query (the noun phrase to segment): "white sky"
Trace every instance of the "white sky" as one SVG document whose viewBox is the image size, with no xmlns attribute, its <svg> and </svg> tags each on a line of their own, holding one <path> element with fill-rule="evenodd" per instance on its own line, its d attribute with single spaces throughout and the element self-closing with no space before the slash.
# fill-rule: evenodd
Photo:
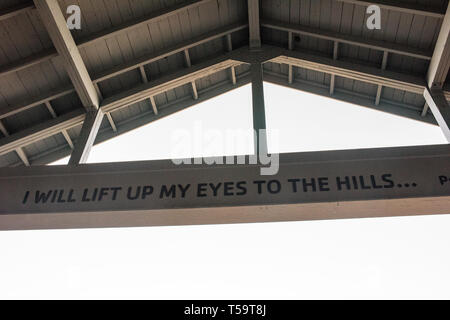
<svg viewBox="0 0 450 320">
<path fill-rule="evenodd" d="M 450 298 L 450 216 L 432 216 L 233 225 L 39 231 L 0 232 L 0 298 L 76 298 L 229 299 L 376 298 Z M 279 139 L 273 139 L 270 146 L 272 152 L 286 152 L 447 143 L 437 127 L 349 104 L 265 83 L 267 127 L 276 131 Z M 124 161 L 169 158 L 174 154 L 174 131 L 185 130 L 193 134 L 218 129 L 223 133 L 230 129 L 251 129 L 251 88 L 246 86 L 94 147 L 88 162 Z M 205 154 L 207 150 L 196 145 L 194 154 L 178 153 L 180 157 Z M 251 150 L 251 145 L 235 151 L 239 153 Z M 64 158 L 59 164 L 67 162 Z"/>
</svg>

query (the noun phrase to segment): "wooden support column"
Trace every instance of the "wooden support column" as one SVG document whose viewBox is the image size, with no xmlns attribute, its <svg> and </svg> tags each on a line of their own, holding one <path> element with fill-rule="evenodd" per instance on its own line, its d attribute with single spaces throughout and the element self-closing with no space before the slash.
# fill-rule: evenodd
<svg viewBox="0 0 450 320">
<path fill-rule="evenodd" d="M 450 66 L 450 5 L 449 5 L 446 12 L 437 41 L 435 47 L 434 51 L 427 74 L 427 81 L 429 89 L 438 88 L 442 89 L 448 74 Z"/>
<path fill-rule="evenodd" d="M 232 38 L 231 33 L 228 33 L 226 36 L 226 41 L 227 51 L 230 52 L 233 50 L 232 42 Z"/>
<path fill-rule="evenodd" d="M 148 78 L 144 68 L 144 66 L 140 66 L 139 69 L 141 76 L 143 82 L 146 83 L 148 82 Z"/>
<path fill-rule="evenodd" d="M 153 110 L 155 115 L 159 114 L 158 113 L 158 111 L 157 107 L 156 102 L 153 96 L 151 96 L 150 99 L 152 107 Z"/>
<path fill-rule="evenodd" d="M 92 110 L 87 112 L 80 134 L 76 142 L 75 148 L 73 151 L 69 161 L 69 165 L 74 165 L 86 163 L 91 149 L 94 143 L 104 115 L 100 108 L 96 110 Z"/>
<path fill-rule="evenodd" d="M 230 70 L 231 70 L 231 77 L 233 85 L 236 85 L 237 81 L 235 68 L 233 65 Z"/>
<path fill-rule="evenodd" d="M 37 9 L 55 47 L 65 63 L 66 70 L 85 108 L 93 107 L 98 108 L 100 100 L 92 81 L 69 29 L 68 29 L 66 20 L 60 8 L 57 0 L 34 0 Z"/>
<path fill-rule="evenodd" d="M 106 113 L 107 119 L 114 132 L 117 132 L 117 127 L 112 117 L 111 113 Z"/>
<path fill-rule="evenodd" d="M 267 154 L 268 150 L 267 143 L 266 127 L 265 106 L 264 98 L 263 77 L 263 71 L 261 63 L 252 63 L 251 66 L 252 94 L 253 118 L 253 127 L 256 135 L 254 143 L 255 143 L 254 149 L 256 155 Z"/>
<path fill-rule="evenodd" d="M 226 35 L 226 39 L 227 51 L 230 52 L 233 50 L 231 33 L 230 33 Z M 234 86 L 235 85 L 236 85 L 237 80 L 236 77 L 235 67 L 233 65 L 230 69 L 230 74 L 231 80 Z"/>
<path fill-rule="evenodd" d="M 71 138 L 67 131 L 68 130 L 62 130 L 61 132 L 63 135 L 66 141 L 72 150 L 73 148 L 74 150 L 74 146 Z M 51 101 L 46 101 L 45 104 L 49 112 L 52 116 L 53 118 L 57 118 L 57 115 L 52 106 L 50 102 Z"/>
<path fill-rule="evenodd" d="M 426 88 L 424 94 L 425 100 L 431 110 L 443 133 L 449 143 L 450 143 L 450 106 L 446 98 L 441 89 L 430 89 Z"/>
<path fill-rule="evenodd" d="M 382 85 L 378 85 L 378 87 L 377 91 L 375 104 L 378 106 L 380 103 L 383 86 Z M 381 68 L 382 70 L 386 70 L 388 59 L 388 51 L 384 51 L 383 56 Z"/>
<path fill-rule="evenodd" d="M 426 101 L 422 114 L 423 116 L 426 115 L 427 109 L 430 109 L 449 143 L 450 143 L 450 106 L 442 89 L 450 68 L 450 4 L 447 9 L 435 47 L 426 78 L 428 87 L 424 91 L 424 97 Z"/>
<path fill-rule="evenodd" d="M 29 162 L 28 158 L 22 148 L 18 148 L 17 150 L 16 148 L 16 152 L 19 157 L 21 160 L 25 165 L 26 166 L 30 166 L 30 162 Z"/>
<path fill-rule="evenodd" d="M 191 59 L 190 60 L 189 50 L 185 48 L 184 53 L 186 65 L 188 68 L 192 66 Z M 192 95 L 195 101 L 196 100 L 198 99 L 198 94 L 195 82 L 195 80 L 191 82 L 192 91 Z"/>
<path fill-rule="evenodd" d="M 424 117 L 427 115 L 429 108 L 428 104 L 425 102 L 425 103 L 422 110 L 421 116 Z"/>
<path fill-rule="evenodd" d="M 339 47 L 339 43 L 338 41 L 334 41 L 333 52 L 333 60 L 337 60 L 338 58 Z M 331 74 L 330 83 L 330 95 L 332 95 L 334 94 L 335 86 L 335 74 Z"/>
<path fill-rule="evenodd" d="M 103 112 L 99 110 L 100 100 L 101 100 L 99 87 L 96 88 L 92 81 L 75 42 L 67 25 L 66 20 L 60 7 L 57 0 L 34 0 L 35 5 L 44 24 L 57 51 L 65 64 L 65 68 L 83 105 L 87 111 L 81 132 L 76 142 L 70 159 L 68 164 L 77 164 L 86 162 L 90 151 L 94 142 L 103 117 Z"/>
<path fill-rule="evenodd" d="M 140 66 L 139 68 L 141 75 L 142 80 L 144 83 L 148 83 L 149 81 L 147 75 L 145 71 L 144 66 Z M 153 96 L 149 96 L 151 97 L 149 99 L 153 110 L 156 115 L 158 114 L 158 112 L 155 100 Z M 186 49 L 185 51 L 185 55 L 186 53 L 188 54 L 184 56 L 186 57 L 186 63 L 189 63 L 190 64 L 189 54 L 188 53 Z"/>
<path fill-rule="evenodd" d="M 294 79 L 293 72 L 293 67 L 290 63 L 288 66 L 288 83 L 291 84 L 292 84 Z M 293 50 L 293 36 L 292 32 L 288 32 L 288 48 L 289 50 Z"/>
<path fill-rule="evenodd" d="M 249 44 L 250 48 L 261 48 L 260 28 L 259 5 L 259 0 L 248 0 L 248 9 L 249 31 Z"/>
</svg>

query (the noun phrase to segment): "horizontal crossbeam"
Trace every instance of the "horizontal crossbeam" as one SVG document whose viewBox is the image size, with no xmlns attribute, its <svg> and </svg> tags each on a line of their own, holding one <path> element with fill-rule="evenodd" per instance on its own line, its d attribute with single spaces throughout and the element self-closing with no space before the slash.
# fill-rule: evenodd
<svg viewBox="0 0 450 320">
<path fill-rule="evenodd" d="M 335 60 L 331 58 L 323 57 L 307 53 L 289 50 L 286 49 L 281 52 L 280 56 L 270 61 L 285 64 L 332 74 L 350 79 L 357 80 L 374 84 L 412 92 L 422 95 L 426 85 L 425 79 L 418 77 L 406 74 L 359 65 L 345 61 Z"/>
<path fill-rule="evenodd" d="M 267 28 L 289 32 L 296 34 L 304 35 L 327 40 L 378 50 L 385 52 L 393 53 L 428 60 L 430 60 L 432 56 L 432 52 L 401 45 L 396 43 L 366 38 L 335 32 L 328 31 L 299 25 L 270 20 L 263 20 L 261 23 L 262 26 Z"/>
<path fill-rule="evenodd" d="M 111 227 L 237 223 L 352 218 L 418 215 L 450 214 L 450 145 L 437 145 L 432 146 L 368 149 L 284 154 L 277 158 L 272 157 L 266 165 L 252 164 L 247 156 L 245 165 L 235 163 L 226 165 L 176 165 L 170 160 L 86 165 L 80 166 L 48 166 L 25 168 L 0 168 L 0 190 L 9 190 L 0 194 L 0 230 L 66 228 Z M 261 175 L 262 169 L 275 166 L 279 169 L 269 176 Z M 199 169 L 203 173 L 199 181 Z"/>
</svg>

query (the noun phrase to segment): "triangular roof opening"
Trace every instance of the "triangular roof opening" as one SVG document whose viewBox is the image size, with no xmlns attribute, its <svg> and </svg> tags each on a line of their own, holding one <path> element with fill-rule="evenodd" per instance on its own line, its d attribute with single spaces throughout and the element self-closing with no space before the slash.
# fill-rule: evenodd
<svg viewBox="0 0 450 320">
<path fill-rule="evenodd" d="M 439 127 L 352 104 L 268 83 L 265 83 L 266 122 L 268 129 L 269 152 L 276 153 L 403 146 L 447 143 Z M 208 156 L 235 155 L 250 154 L 253 149 L 251 133 L 252 123 L 251 86 L 247 85 L 206 101 L 192 107 L 149 124 L 110 140 L 94 146 L 87 163 L 165 159 Z M 66 164 L 69 158 L 65 158 L 52 164 Z"/>
</svg>

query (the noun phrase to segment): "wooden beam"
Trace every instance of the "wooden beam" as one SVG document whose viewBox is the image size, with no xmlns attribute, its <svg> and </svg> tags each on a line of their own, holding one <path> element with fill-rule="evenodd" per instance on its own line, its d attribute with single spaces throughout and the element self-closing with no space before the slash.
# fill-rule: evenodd
<svg viewBox="0 0 450 320">
<path fill-rule="evenodd" d="M 12 73 L 29 68 L 38 64 L 49 60 L 58 56 L 58 53 L 55 48 L 50 48 L 21 59 L 16 61 L 14 61 L 5 65 L 0 66 L 0 77 L 6 76 Z"/>
<path fill-rule="evenodd" d="M 292 65 L 288 65 L 288 83 L 291 84 L 293 83 L 294 78 L 293 71 L 293 67 Z"/>
<path fill-rule="evenodd" d="M 114 132 L 117 132 L 117 128 L 115 123 L 112 117 L 111 113 L 106 113 L 107 119 Z"/>
<path fill-rule="evenodd" d="M 231 78 L 233 85 L 236 85 L 237 80 L 236 77 L 236 73 L 235 68 L 233 65 L 230 69 L 231 74 Z"/>
<path fill-rule="evenodd" d="M 179 14 L 179 13 L 187 10 L 196 8 L 214 0 L 188 0 L 169 7 L 163 8 L 159 10 L 152 12 L 149 15 L 141 17 L 135 20 L 128 21 L 118 26 L 115 26 L 109 29 L 96 33 L 85 38 L 80 40 L 79 45 L 82 48 L 93 44 L 99 41 L 108 39 L 124 33 L 126 33 L 141 27 L 170 17 Z"/>
<path fill-rule="evenodd" d="M 15 149 L 15 153 L 16 152 L 18 156 L 25 165 L 26 166 L 30 166 L 30 162 L 29 162 L 28 158 L 22 148 L 18 147 L 20 148 Z M 6 137 L 10 136 L 9 132 L 8 131 L 1 121 L 0 122 L 0 132 Z"/>
<path fill-rule="evenodd" d="M 333 60 L 337 60 L 338 59 L 339 49 L 339 43 L 338 41 L 334 41 L 333 46 Z M 335 77 L 337 77 L 333 74 L 331 74 L 330 83 L 330 95 L 332 95 L 334 94 L 335 86 Z"/>
<path fill-rule="evenodd" d="M 258 63 L 252 63 L 250 69 L 251 67 L 252 93 L 252 100 L 253 122 L 253 126 L 255 137 L 254 143 L 254 147 L 255 155 L 267 155 L 268 153 L 266 126 L 265 101 L 264 100 L 263 72 L 262 64 Z"/>
<path fill-rule="evenodd" d="M 148 81 L 149 81 L 145 71 L 144 66 L 141 65 L 139 68 L 141 75 L 142 80 L 144 83 L 148 83 Z M 153 96 L 152 95 L 149 99 L 152 106 L 152 108 L 155 114 L 159 113 L 156 107 L 156 103 Z M 109 112 L 108 115 L 110 114 Z"/>
<path fill-rule="evenodd" d="M 112 68 L 94 76 L 93 78 L 94 86 L 98 85 L 99 82 L 109 79 L 124 73 L 141 67 L 174 54 L 184 51 L 184 50 L 219 38 L 248 27 L 246 23 L 238 23 L 232 25 L 219 28 L 190 40 L 184 41 L 177 45 L 165 48 L 127 63 Z M 50 101 L 71 93 L 75 91 L 73 87 L 69 87 L 54 91 L 40 96 L 30 101 L 20 104 L 0 109 L 0 119 L 5 118 L 45 103 L 46 101 Z"/>
<path fill-rule="evenodd" d="M 390 42 L 372 39 L 329 31 L 293 24 L 270 20 L 262 19 L 261 25 L 268 28 L 312 37 L 337 42 L 363 47 L 408 56 L 427 60 L 431 60 L 432 52 L 414 48 Z"/>
<path fill-rule="evenodd" d="M 73 148 L 74 150 L 74 146 L 69 134 L 68 134 L 67 130 L 62 130 L 61 134 L 62 133 L 66 141 L 72 150 Z M 57 115 L 52 106 L 50 102 L 48 101 L 46 101 L 45 105 L 52 116 L 53 118 L 57 118 Z"/>
<path fill-rule="evenodd" d="M 80 40 L 77 44 L 80 48 L 88 46 L 96 42 L 113 37 L 122 33 L 127 32 L 140 27 L 143 25 L 151 23 L 178 13 L 184 10 L 192 9 L 212 0 L 191 0 L 189 1 L 156 11 L 147 16 L 131 21 L 129 21 L 119 26 L 116 26 L 106 30 L 91 35 L 87 38 Z M 32 66 L 42 62 L 47 61 L 58 55 L 56 49 L 52 48 L 40 53 L 35 54 L 13 63 L 12 64 L 0 67 L 0 77 Z"/>
<path fill-rule="evenodd" d="M 58 133 L 76 126 L 82 124 L 84 120 L 84 112 L 80 109 L 79 109 L 66 114 L 39 124 L 4 138 L 0 139 L 0 155 L 2 155 L 11 152 L 20 147 L 26 146 L 33 143 L 41 140 Z"/>
<path fill-rule="evenodd" d="M 375 101 L 375 104 L 377 105 L 381 104 L 380 103 L 382 92 L 383 87 L 382 85 L 378 85 L 377 90 Z"/>
<path fill-rule="evenodd" d="M 389 52 L 388 51 L 384 51 L 383 54 L 381 69 L 384 70 L 386 70 L 387 65 L 388 61 Z"/>
<path fill-rule="evenodd" d="M 104 114 L 101 109 L 87 111 L 80 134 L 76 141 L 74 149 L 69 160 L 69 165 L 74 165 L 83 164 L 87 162 L 90 151 L 94 143 L 101 124 L 104 116 Z"/>
<path fill-rule="evenodd" d="M 425 101 L 425 103 L 422 110 L 421 115 L 423 117 L 425 117 L 427 115 L 429 107 L 427 103 Z"/>
<path fill-rule="evenodd" d="M 189 51 L 189 49 L 187 48 L 185 49 L 184 50 L 184 54 L 186 67 L 191 67 L 192 63 L 191 62 Z"/>
<path fill-rule="evenodd" d="M 7 137 L 9 136 L 9 132 L 8 131 L 1 121 L 0 122 L 0 131 L 3 135 L 3 136 Z"/>
<path fill-rule="evenodd" d="M 65 63 L 65 68 L 73 84 L 84 107 L 88 109 L 92 108 L 96 109 L 99 107 L 100 99 L 93 84 L 89 74 L 80 54 L 73 38 L 67 26 L 66 20 L 60 8 L 57 0 L 34 0 L 37 9 L 55 47 Z"/>
<path fill-rule="evenodd" d="M 153 111 L 154 114 L 157 115 L 158 115 L 158 111 L 157 107 L 156 102 L 153 96 L 150 96 L 150 100 Z"/>
<path fill-rule="evenodd" d="M 450 4 L 447 9 L 435 47 L 434 51 L 429 67 L 427 74 L 427 82 L 429 88 L 438 88 L 442 89 L 447 77 L 449 71 L 450 65 Z"/>
<path fill-rule="evenodd" d="M 241 64 L 239 61 L 231 60 L 235 52 L 232 52 L 191 66 L 191 67 L 178 70 L 172 74 L 166 75 L 147 83 L 144 83 L 133 88 L 109 97 L 102 101 L 101 106 L 104 112 L 111 112 L 127 106 L 131 104 L 139 102 L 166 91 L 192 82 L 197 79 L 210 75 L 219 71 L 233 67 Z"/>
<path fill-rule="evenodd" d="M 99 98 L 99 100 L 103 100 L 103 95 L 101 91 L 98 83 L 93 83 L 94 87 Z"/>
<path fill-rule="evenodd" d="M 382 85 L 378 85 L 376 97 L 375 102 L 376 105 L 379 105 L 381 97 L 383 87 Z M 388 56 L 389 52 L 385 51 L 384 50 L 383 57 L 381 67 L 382 70 L 385 70 L 387 66 L 388 58 Z"/>
<path fill-rule="evenodd" d="M 288 83 L 291 84 L 293 83 L 294 77 L 293 70 L 294 72 L 293 67 L 292 65 L 288 65 Z M 290 30 L 288 33 L 288 50 L 293 50 L 293 34 Z"/>
<path fill-rule="evenodd" d="M 426 84 L 422 78 L 401 73 L 394 72 L 361 65 L 339 60 L 334 60 L 330 58 L 318 56 L 302 52 L 284 50 L 280 49 L 280 56 L 271 60 L 272 62 L 290 64 L 299 67 L 327 73 L 351 79 L 398 89 L 416 93 L 422 94 Z"/>
<path fill-rule="evenodd" d="M 140 66 L 139 68 L 141 76 L 143 82 L 146 83 L 148 82 L 148 78 L 144 68 L 144 66 Z"/>
<path fill-rule="evenodd" d="M 49 112 L 52 116 L 54 118 L 58 117 L 57 116 L 56 113 L 53 108 L 50 102 L 48 101 L 46 101 L 45 104 Z"/>
<path fill-rule="evenodd" d="M 67 87 L 61 89 L 50 92 L 39 96 L 29 101 L 11 106 L 0 108 L 0 119 L 6 118 L 13 115 L 27 110 L 31 108 L 39 106 L 45 104 L 50 101 L 75 92 L 74 88 Z"/>
<path fill-rule="evenodd" d="M 67 131 L 68 130 L 62 130 L 61 132 L 69 146 L 72 150 L 74 149 L 74 145 L 72 140 L 70 136 Z"/>
<path fill-rule="evenodd" d="M 259 0 L 249 0 L 247 1 L 248 5 L 248 10 L 249 32 L 249 44 L 250 48 L 257 48 L 261 47 L 260 26 Z"/>
<path fill-rule="evenodd" d="M 426 88 L 424 92 L 424 96 L 427 104 L 431 110 L 443 133 L 448 142 L 450 143 L 450 106 L 448 102 L 441 89 L 435 89 L 437 88 L 432 89 Z"/>
<path fill-rule="evenodd" d="M 242 63 L 231 59 L 235 53 L 231 52 L 204 62 L 199 63 L 189 68 L 182 69 L 170 74 L 141 85 L 102 100 L 101 109 L 104 113 L 108 113 L 154 96 L 158 94 L 191 82 L 195 80 L 241 64 Z M 69 113 L 27 129 L 5 138 L 0 139 L 0 155 L 13 151 L 18 147 L 25 146 L 50 136 L 61 132 L 62 130 L 74 127 L 83 123 L 84 119 L 84 113 L 79 109 Z"/>
<path fill-rule="evenodd" d="M 186 67 L 191 67 L 192 65 L 188 48 L 187 48 L 185 49 L 184 50 L 184 54 Z M 198 98 L 198 94 L 196 85 L 195 80 L 193 81 L 191 81 L 191 89 L 194 100 L 197 100 Z"/>
<path fill-rule="evenodd" d="M 434 145 L 430 146 L 346 150 L 281 154 L 276 164 L 279 169 L 272 177 L 261 178 L 261 164 L 197 165 L 175 165 L 170 160 L 93 164 L 78 166 L 38 166 L 30 168 L 0 168 L 0 190 L 14 190 L 14 192 L 0 192 L 0 230 L 105 227 L 115 227 L 236 223 L 399 216 L 449 214 L 450 192 L 448 175 L 444 172 L 450 162 L 450 145 Z M 215 185 L 223 184 L 225 176 L 230 186 L 227 197 L 219 197 L 209 189 L 201 191 L 202 196 L 198 196 L 203 180 Z M 127 197 L 128 189 L 138 190 L 138 186 L 152 186 L 133 199 Z M 180 183 L 190 187 L 187 193 L 163 192 Z M 96 201 L 85 201 L 92 198 L 94 190 L 98 190 Z M 242 192 L 237 191 L 236 185 L 241 187 Z"/>
<path fill-rule="evenodd" d="M 199 96 L 198 94 L 197 87 L 195 81 L 195 80 L 191 82 L 192 92 L 192 93 L 194 100 L 197 100 Z"/>
<path fill-rule="evenodd" d="M 332 73 L 330 80 L 330 89 L 329 87 L 330 93 L 329 91 L 330 95 L 333 95 L 335 90 L 335 80 L 336 76 L 333 74 Z"/>
<path fill-rule="evenodd" d="M 150 110 L 138 114 L 119 123 L 117 134 L 103 128 L 100 130 L 95 143 L 101 143 L 117 136 L 166 117 L 191 107 L 195 107 L 198 103 L 207 101 L 218 96 L 250 83 L 250 72 L 246 72 L 241 74 L 237 81 L 236 85 L 234 85 L 227 80 L 224 80 L 211 86 L 205 88 L 200 91 L 199 100 L 194 100 L 189 96 L 182 97 L 159 106 L 160 110 L 157 114 Z M 38 157 L 33 158 L 36 165 L 44 165 L 58 160 L 69 155 L 71 151 L 67 148 L 59 148 L 57 147 Z"/>
<path fill-rule="evenodd" d="M 233 50 L 232 39 L 231 33 L 228 33 L 226 36 L 226 41 L 227 51 L 231 52 Z"/>
<path fill-rule="evenodd" d="M 334 60 L 338 60 L 339 52 L 339 41 L 334 41 L 333 44 L 333 58 Z"/>
<path fill-rule="evenodd" d="M 410 4 L 406 3 L 387 0 L 372 0 L 368 1 L 356 0 L 337 0 L 337 1 L 346 3 L 351 4 L 363 6 L 378 5 L 380 8 L 399 12 L 432 17 L 438 18 L 442 18 L 445 14 L 441 8 L 434 8 L 428 5 L 414 4 Z"/>
<path fill-rule="evenodd" d="M 288 31 L 288 48 L 289 50 L 293 50 L 294 45 L 293 44 L 293 33 L 292 31 Z"/>
<path fill-rule="evenodd" d="M 31 1 L 29 1 L 15 6 L 3 9 L 0 10 L 0 21 L 2 21 L 30 11 L 34 9 L 35 9 L 34 3 Z"/>
<path fill-rule="evenodd" d="M 275 62 L 284 63 L 337 75 L 371 83 L 386 85 L 413 92 L 419 92 L 422 94 L 425 87 L 425 81 L 419 78 L 393 72 L 380 70 L 375 68 L 356 65 L 343 61 L 335 61 L 330 58 L 325 58 L 280 48 L 267 48 L 267 50 L 274 50 L 279 54 L 278 58 L 272 60 Z M 131 89 L 117 94 L 104 100 L 101 105 L 105 113 L 111 112 L 139 101 L 142 101 L 167 90 L 192 82 L 192 81 L 224 69 L 229 69 L 240 64 L 238 61 L 239 54 L 245 54 L 247 53 L 239 49 L 219 57 L 194 65 L 190 68 L 178 70 L 174 73 L 135 87 Z M 45 123 L 40 127 L 43 128 L 40 139 L 52 134 L 54 128 L 52 124 Z M 2 138 L 0 141 L 0 154 L 5 150 L 9 149 L 11 145 L 8 141 L 4 142 Z M 18 145 L 25 145 L 34 139 L 22 139 L 21 137 L 19 141 Z M 65 127 L 59 127 L 59 132 Z M 427 117 L 422 121 L 427 121 Z"/>
<path fill-rule="evenodd" d="M 30 166 L 30 164 L 29 160 L 27 156 L 23 150 L 22 148 L 18 148 L 17 150 L 16 148 L 16 152 L 19 157 L 21 160 L 25 165 L 26 166 Z"/>
<path fill-rule="evenodd" d="M 237 31 L 245 29 L 248 25 L 245 23 L 237 23 L 232 25 L 219 28 L 206 33 L 192 39 L 187 40 L 173 46 L 156 51 L 128 63 L 123 64 L 93 76 L 94 83 L 100 82 L 140 67 L 181 52 L 204 43 L 217 39 Z"/>
<path fill-rule="evenodd" d="M 381 99 L 379 105 L 376 105 L 372 96 L 365 94 L 363 94 L 341 88 L 335 88 L 334 94 L 330 97 L 339 101 L 342 101 L 379 111 L 384 112 L 430 124 L 437 125 L 436 121 L 430 113 L 424 117 L 421 116 L 417 109 L 412 106 L 387 100 Z M 296 79 L 291 85 L 287 84 L 284 76 L 278 73 L 266 71 L 264 73 L 264 81 L 310 93 L 330 98 L 329 91 L 329 86 L 300 79 Z"/>
</svg>

